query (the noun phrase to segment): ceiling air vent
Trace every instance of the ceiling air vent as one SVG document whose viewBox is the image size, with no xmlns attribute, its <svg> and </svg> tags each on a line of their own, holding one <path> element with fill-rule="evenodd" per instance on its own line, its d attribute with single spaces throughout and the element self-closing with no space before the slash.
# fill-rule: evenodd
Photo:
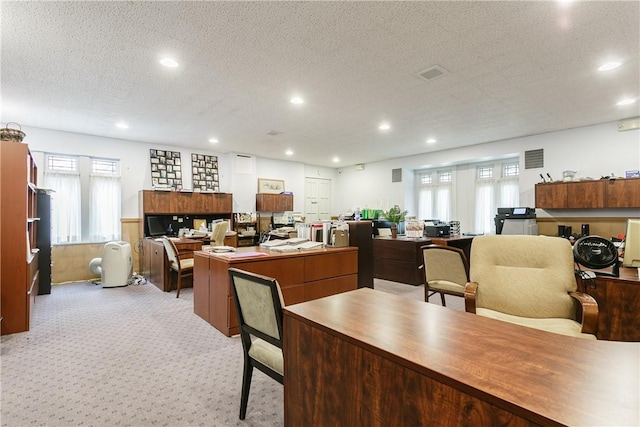
<svg viewBox="0 0 640 427">
<path fill-rule="evenodd" d="M 398 182 L 402 182 L 402 169 L 400 168 L 396 168 L 398 169 L 392 169 L 392 183 Z"/>
<path fill-rule="evenodd" d="M 277 136 L 283 133 L 283 132 L 275 130 L 271 130 L 267 132 L 267 135 L 273 136 Z"/>
<path fill-rule="evenodd" d="M 540 168 L 544 167 L 544 154 L 543 149 L 533 150 L 525 151 L 525 169 L 529 169 Z"/>
<path fill-rule="evenodd" d="M 445 69 L 441 67 L 436 65 L 419 72 L 416 76 L 427 81 L 431 81 L 448 73 Z"/>
</svg>

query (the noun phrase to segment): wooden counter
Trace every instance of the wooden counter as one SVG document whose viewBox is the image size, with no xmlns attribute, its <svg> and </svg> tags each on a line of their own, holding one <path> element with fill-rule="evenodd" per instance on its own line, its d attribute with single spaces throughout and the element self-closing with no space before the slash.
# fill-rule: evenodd
<svg viewBox="0 0 640 427">
<path fill-rule="evenodd" d="M 541 425 L 545 426 L 640 425 L 639 344 L 588 340 L 564 336 L 448 309 L 440 306 L 364 288 L 284 308 L 284 386 L 285 426 L 298 426 L 303 419 L 306 426 L 348 425 L 353 426 L 416 426 L 421 425 L 440 426 Z"/>
<path fill-rule="evenodd" d="M 231 292 L 228 268 L 232 267 L 276 278 L 280 284 L 286 305 L 293 304 L 356 289 L 358 284 L 358 247 L 330 248 L 300 251 L 293 253 L 272 252 L 258 247 L 245 247 L 228 254 L 214 254 L 204 251 L 194 252 L 194 312 L 227 336 L 238 334 L 239 328 Z M 248 256 L 256 253 L 262 256 Z"/>
</svg>

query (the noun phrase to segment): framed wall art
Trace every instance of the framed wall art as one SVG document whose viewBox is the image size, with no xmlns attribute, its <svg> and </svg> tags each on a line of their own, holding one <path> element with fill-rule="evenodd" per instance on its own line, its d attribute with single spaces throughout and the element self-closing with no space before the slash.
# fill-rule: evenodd
<svg viewBox="0 0 640 427">
<path fill-rule="evenodd" d="M 272 179 L 258 178 L 258 193 L 275 194 L 279 194 L 285 191 L 285 185 L 284 180 Z"/>
<path fill-rule="evenodd" d="M 193 153 L 191 154 L 192 166 L 192 171 L 193 191 L 200 192 L 220 192 L 219 183 L 218 156 L 215 156 Z"/>
<path fill-rule="evenodd" d="M 180 152 L 169 151 L 165 150 L 150 149 L 151 179 L 153 189 L 159 189 L 182 190 L 182 176 Z"/>
</svg>

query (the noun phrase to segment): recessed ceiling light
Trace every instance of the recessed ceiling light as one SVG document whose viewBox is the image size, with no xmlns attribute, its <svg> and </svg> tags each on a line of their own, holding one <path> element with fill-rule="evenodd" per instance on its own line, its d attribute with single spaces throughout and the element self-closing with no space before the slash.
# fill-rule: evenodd
<svg viewBox="0 0 640 427">
<path fill-rule="evenodd" d="M 292 104 L 296 104 L 297 105 L 302 104 L 305 102 L 304 99 L 298 96 L 295 96 L 291 98 L 290 101 Z"/>
<path fill-rule="evenodd" d="M 289 156 L 290 156 L 294 154 L 294 152 L 292 150 L 288 150 L 284 153 Z"/>
<path fill-rule="evenodd" d="M 432 138 L 428 138 L 426 142 L 429 144 L 432 144 L 436 142 L 436 139 Z"/>
<path fill-rule="evenodd" d="M 118 122 L 116 125 L 117 128 L 122 129 L 127 129 L 130 127 L 124 122 Z"/>
<path fill-rule="evenodd" d="M 621 62 L 616 61 L 613 61 L 602 64 L 598 69 L 600 71 L 608 71 L 617 68 L 621 65 Z"/>
<path fill-rule="evenodd" d="M 211 138 L 208 140 L 209 142 L 214 144 L 219 142 L 218 139 L 214 138 Z"/>
<path fill-rule="evenodd" d="M 335 157 L 331 160 L 335 163 L 337 163 L 341 160 L 337 157 Z"/>
<path fill-rule="evenodd" d="M 381 130 L 386 131 L 384 130 L 389 130 L 391 127 L 389 123 L 384 122 L 380 124 L 378 128 Z"/>
<path fill-rule="evenodd" d="M 617 103 L 618 106 L 623 106 L 632 104 L 636 102 L 636 100 L 631 98 L 627 98 L 622 100 Z"/>
<path fill-rule="evenodd" d="M 178 62 L 171 58 L 164 58 L 159 61 L 163 66 L 171 68 L 175 68 L 179 66 Z"/>
</svg>

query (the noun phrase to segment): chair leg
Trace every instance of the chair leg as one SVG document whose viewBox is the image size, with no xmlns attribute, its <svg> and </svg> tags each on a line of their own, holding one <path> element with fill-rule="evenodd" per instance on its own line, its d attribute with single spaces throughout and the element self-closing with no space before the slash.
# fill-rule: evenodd
<svg viewBox="0 0 640 427">
<path fill-rule="evenodd" d="M 181 288 L 182 281 L 181 272 L 178 272 L 177 275 L 177 291 L 176 298 L 179 298 L 179 296 Z"/>
<path fill-rule="evenodd" d="M 240 410 L 239 417 L 240 421 L 245 419 L 252 377 L 253 367 L 247 357 L 245 357 L 243 377 L 242 385 Z"/>
<path fill-rule="evenodd" d="M 444 293 L 440 293 L 442 305 L 444 307 L 446 307 L 445 295 Z"/>
</svg>

